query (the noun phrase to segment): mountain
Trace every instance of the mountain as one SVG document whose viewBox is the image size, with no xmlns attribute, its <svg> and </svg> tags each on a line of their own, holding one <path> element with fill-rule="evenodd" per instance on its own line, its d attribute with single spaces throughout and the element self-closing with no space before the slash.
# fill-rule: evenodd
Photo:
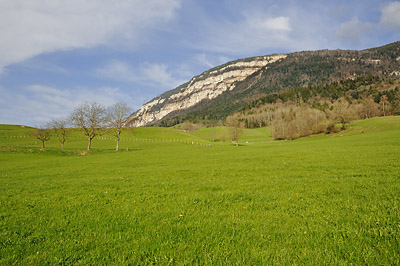
<svg viewBox="0 0 400 266">
<path fill-rule="evenodd" d="M 213 68 L 193 78 L 188 82 L 181 85 L 156 97 L 144 105 L 129 117 L 126 123 L 127 127 L 147 126 L 162 123 L 167 124 L 173 124 L 187 117 L 206 119 L 222 119 L 245 106 L 249 102 L 272 93 L 284 91 L 296 87 L 304 87 L 325 84 L 331 82 L 360 77 L 371 76 L 379 77 L 394 76 L 400 76 L 400 41 L 380 47 L 363 50 L 327 50 L 309 51 L 253 57 L 233 61 Z"/>
</svg>

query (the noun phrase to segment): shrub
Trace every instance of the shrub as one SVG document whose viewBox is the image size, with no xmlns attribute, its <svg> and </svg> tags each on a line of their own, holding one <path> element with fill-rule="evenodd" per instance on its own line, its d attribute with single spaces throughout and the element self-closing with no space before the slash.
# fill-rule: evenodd
<svg viewBox="0 0 400 266">
<path fill-rule="evenodd" d="M 336 130 L 336 124 L 334 123 L 329 123 L 327 126 L 325 133 L 327 134 L 331 134 L 339 132 L 337 131 Z"/>
<path fill-rule="evenodd" d="M 312 132 L 313 134 L 317 134 L 321 133 L 326 132 L 328 125 L 325 123 L 321 123 L 314 125 L 312 128 Z"/>
</svg>

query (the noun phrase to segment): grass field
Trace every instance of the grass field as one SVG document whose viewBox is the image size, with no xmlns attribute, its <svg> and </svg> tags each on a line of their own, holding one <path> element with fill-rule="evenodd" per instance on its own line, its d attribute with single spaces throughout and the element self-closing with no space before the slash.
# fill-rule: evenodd
<svg viewBox="0 0 400 266">
<path fill-rule="evenodd" d="M 40 151 L 40 144 L 27 136 L 28 127 L 0 125 L 0 265 L 276 265 L 400 265 L 400 117 L 384 117 L 356 122 L 347 130 L 337 134 L 314 136 L 293 141 L 273 141 L 267 128 L 246 130 L 239 147 L 210 139 L 223 128 L 205 129 L 189 133 L 170 128 L 141 128 L 123 133 L 120 152 L 114 152 L 115 142 L 110 135 L 93 140 L 93 150 L 85 155 L 86 140 L 76 131 L 66 143 L 66 149 L 63 153 L 55 139 L 49 142 L 45 151 Z"/>
</svg>

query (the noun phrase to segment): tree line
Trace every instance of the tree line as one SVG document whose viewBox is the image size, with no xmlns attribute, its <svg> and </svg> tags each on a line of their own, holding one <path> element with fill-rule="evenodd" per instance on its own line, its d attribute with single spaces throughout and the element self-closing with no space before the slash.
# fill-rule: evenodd
<svg viewBox="0 0 400 266">
<path fill-rule="evenodd" d="M 247 128 L 270 126 L 274 139 L 293 139 L 314 134 L 338 132 L 346 128 L 347 124 L 355 120 L 371 118 L 377 116 L 395 115 L 400 114 L 400 89 L 399 91 L 400 80 L 391 78 L 385 79 L 374 77 L 361 77 L 363 78 L 351 79 L 318 86 L 293 88 L 293 89 L 277 94 L 271 94 L 252 102 L 245 108 L 241 112 L 231 115 L 229 119 L 235 119 L 240 122 L 240 127 Z"/>
<path fill-rule="evenodd" d="M 108 107 L 107 107 L 95 102 L 84 102 L 75 108 L 71 114 L 67 118 L 55 119 L 49 122 L 43 126 L 32 131 L 30 135 L 35 138 L 41 141 L 42 149 L 45 149 L 45 142 L 49 140 L 53 134 L 56 136 L 58 141 L 61 145 L 61 149 L 64 150 L 64 145 L 68 137 L 72 127 L 79 128 L 88 140 L 87 149 L 90 152 L 92 141 L 95 137 L 102 134 L 105 129 L 109 129 L 116 138 L 116 151 L 119 151 L 119 146 L 120 136 L 123 130 L 126 119 L 132 109 L 127 104 L 118 102 Z"/>
</svg>

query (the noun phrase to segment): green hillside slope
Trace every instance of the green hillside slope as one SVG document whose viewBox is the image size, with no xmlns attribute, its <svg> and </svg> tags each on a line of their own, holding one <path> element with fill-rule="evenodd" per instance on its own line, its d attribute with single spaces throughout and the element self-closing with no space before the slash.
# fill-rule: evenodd
<svg viewBox="0 0 400 266">
<path fill-rule="evenodd" d="M 240 147 L 209 140 L 212 128 L 191 132 L 183 132 L 176 129 L 144 128 L 125 132 L 120 152 L 112 151 L 115 143 L 108 135 L 93 141 L 93 150 L 88 155 L 77 152 L 86 148 L 85 140 L 77 130 L 62 153 L 56 141 L 51 140 L 46 151 L 39 151 L 39 146 L 15 135 L 27 133 L 29 129 L 0 125 L 0 265 L 146 265 L 150 264 L 175 265 L 398 265 L 400 261 L 400 117 L 381 117 L 353 123 L 350 128 L 337 134 L 313 136 L 292 141 L 272 141 L 266 128 L 246 130 Z M 247 138 L 268 140 L 245 144 Z M 197 141 L 214 144 L 210 146 L 191 144 Z"/>
</svg>

